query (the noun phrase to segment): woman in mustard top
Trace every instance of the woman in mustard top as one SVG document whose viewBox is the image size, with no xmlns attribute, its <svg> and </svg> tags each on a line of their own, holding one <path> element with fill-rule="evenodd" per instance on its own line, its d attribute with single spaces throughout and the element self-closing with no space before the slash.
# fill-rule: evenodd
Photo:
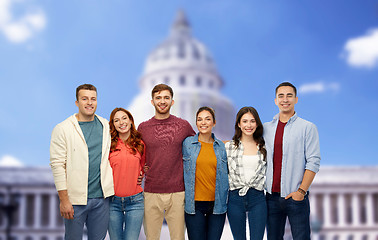
<svg viewBox="0 0 378 240">
<path fill-rule="evenodd" d="M 199 133 L 194 136 L 186 138 L 183 143 L 184 178 L 185 188 L 185 220 L 189 239 L 198 240 L 219 240 L 222 234 L 226 216 L 228 192 L 228 181 L 227 158 L 224 143 L 215 137 L 212 130 L 216 123 L 213 109 L 206 107 L 202 107 L 197 111 L 196 118 L 196 123 Z"/>
</svg>

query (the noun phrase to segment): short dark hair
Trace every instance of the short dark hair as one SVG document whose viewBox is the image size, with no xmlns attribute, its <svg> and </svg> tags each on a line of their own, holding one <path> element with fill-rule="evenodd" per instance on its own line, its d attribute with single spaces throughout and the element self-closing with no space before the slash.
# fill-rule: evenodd
<svg viewBox="0 0 378 240">
<path fill-rule="evenodd" d="M 277 92 L 280 87 L 287 86 L 292 87 L 294 91 L 296 97 L 297 95 L 297 90 L 295 86 L 289 82 L 283 82 L 277 86 L 275 92 L 276 95 L 277 93 Z"/>
<path fill-rule="evenodd" d="M 156 84 L 152 90 L 151 95 L 153 99 L 155 93 L 160 92 L 166 90 L 168 90 L 170 92 L 172 99 L 173 97 L 173 91 L 171 87 L 165 84 L 158 84 L 157 86 Z"/>
<path fill-rule="evenodd" d="M 198 118 L 199 113 L 201 113 L 203 111 L 207 111 L 211 114 L 213 118 L 213 122 L 215 123 L 216 122 L 215 117 L 215 111 L 210 107 L 204 106 L 200 108 L 199 108 L 196 114 L 196 118 Z"/>
<path fill-rule="evenodd" d="M 91 84 L 83 84 L 79 86 L 76 89 L 76 100 L 78 100 L 78 95 L 80 90 L 91 90 L 96 92 L 97 95 L 97 91 L 96 87 Z"/>
</svg>

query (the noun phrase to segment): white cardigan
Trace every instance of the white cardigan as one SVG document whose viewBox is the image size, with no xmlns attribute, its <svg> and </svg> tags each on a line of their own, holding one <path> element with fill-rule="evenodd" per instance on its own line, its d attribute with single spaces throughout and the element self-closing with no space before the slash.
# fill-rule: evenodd
<svg viewBox="0 0 378 240">
<path fill-rule="evenodd" d="M 57 191 L 63 190 L 67 190 L 69 199 L 73 205 L 86 205 L 87 203 L 89 157 L 88 156 L 88 148 L 82 131 L 75 114 L 58 124 L 53 130 L 50 145 L 50 164 L 54 178 L 54 180 Z M 111 141 L 109 129 L 109 124 L 107 120 L 96 115 L 102 124 L 103 128 L 102 155 L 100 169 L 101 185 L 104 196 L 104 198 L 114 195 L 113 179 L 111 166 L 108 160 Z"/>
</svg>

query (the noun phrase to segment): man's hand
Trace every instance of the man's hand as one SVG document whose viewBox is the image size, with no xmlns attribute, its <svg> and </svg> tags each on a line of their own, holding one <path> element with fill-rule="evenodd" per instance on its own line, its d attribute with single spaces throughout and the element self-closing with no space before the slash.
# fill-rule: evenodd
<svg viewBox="0 0 378 240">
<path fill-rule="evenodd" d="M 137 180 L 137 185 L 141 186 L 143 178 L 143 173 L 141 170 Z"/>
<path fill-rule="evenodd" d="M 143 169 L 145 173 L 150 169 L 150 167 L 146 165 L 144 165 Z"/>
<path fill-rule="evenodd" d="M 58 191 L 58 193 L 60 201 L 60 212 L 61 216 L 67 219 L 73 219 L 74 217 L 74 210 L 72 205 L 69 199 L 68 195 L 67 190 L 60 190 L 62 191 Z"/>
<path fill-rule="evenodd" d="M 140 172 L 140 173 L 137 180 L 137 185 L 141 186 L 143 179 L 144 175 L 143 177 L 143 172 L 144 171 L 145 174 L 150 168 L 150 167 L 145 164 L 144 167 L 143 165 L 143 171 L 141 171 Z"/>
<path fill-rule="evenodd" d="M 301 201 L 303 200 L 307 190 L 308 190 L 314 178 L 316 173 L 311 171 L 311 170 L 306 169 L 304 173 L 304 174 L 301 185 L 300 185 L 298 190 L 294 192 L 291 193 L 284 198 L 287 199 L 291 198 L 296 201 Z M 299 190 L 303 192 L 303 194 L 300 192 L 299 191 Z"/>
<path fill-rule="evenodd" d="M 286 196 L 285 199 L 287 199 L 291 198 L 295 201 L 302 201 L 304 199 L 304 195 L 297 191 L 296 191 L 294 192 L 293 192 Z"/>
<path fill-rule="evenodd" d="M 60 202 L 60 212 L 61 216 L 67 219 L 73 219 L 74 217 L 74 210 L 72 204 L 68 201 L 63 201 L 65 202 Z"/>
</svg>

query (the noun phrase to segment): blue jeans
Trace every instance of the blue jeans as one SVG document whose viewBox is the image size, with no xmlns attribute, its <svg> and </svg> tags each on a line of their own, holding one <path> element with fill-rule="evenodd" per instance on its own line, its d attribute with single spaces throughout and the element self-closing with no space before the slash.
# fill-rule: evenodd
<svg viewBox="0 0 378 240">
<path fill-rule="evenodd" d="M 88 237 L 88 240 L 103 240 L 106 236 L 109 219 L 109 198 L 106 199 L 102 198 L 95 198 L 87 200 L 87 205 L 73 205 L 74 211 L 74 219 L 70 220 L 64 218 L 65 230 L 65 240 L 73 240 L 82 239 L 83 233 L 84 224 L 86 224 Z"/>
<path fill-rule="evenodd" d="M 223 230 L 225 221 L 226 213 L 222 214 L 213 214 L 214 202 L 208 201 L 210 202 L 204 201 L 195 201 L 195 214 L 189 214 L 185 213 L 185 220 L 188 234 L 188 238 L 194 240 L 220 240 Z"/>
<path fill-rule="evenodd" d="M 144 210 L 144 199 L 143 192 L 139 193 L 128 197 L 119 197 L 115 196 L 111 197 L 110 204 L 110 209 L 109 234 L 111 240 L 138 240 L 143 220 Z"/>
<path fill-rule="evenodd" d="M 232 234 L 235 240 L 246 240 L 246 215 L 248 215 L 248 220 L 250 232 L 250 240 L 259 240 L 263 239 L 266 224 L 267 216 L 267 209 L 265 196 L 263 191 L 259 191 L 253 188 L 250 188 L 245 196 L 239 196 L 239 189 L 233 190 L 229 192 L 228 212 L 227 213 L 228 218 Z"/>
<path fill-rule="evenodd" d="M 286 220 L 287 216 L 291 227 L 292 236 L 294 240 L 309 240 L 311 232 L 310 227 L 309 219 L 310 211 L 309 199 L 307 194 L 302 201 L 296 201 L 291 198 L 285 200 L 285 198 L 281 197 L 279 193 L 275 193 L 271 194 L 267 194 L 268 217 L 267 230 L 268 240 L 282 240 L 284 235 Z"/>
</svg>

